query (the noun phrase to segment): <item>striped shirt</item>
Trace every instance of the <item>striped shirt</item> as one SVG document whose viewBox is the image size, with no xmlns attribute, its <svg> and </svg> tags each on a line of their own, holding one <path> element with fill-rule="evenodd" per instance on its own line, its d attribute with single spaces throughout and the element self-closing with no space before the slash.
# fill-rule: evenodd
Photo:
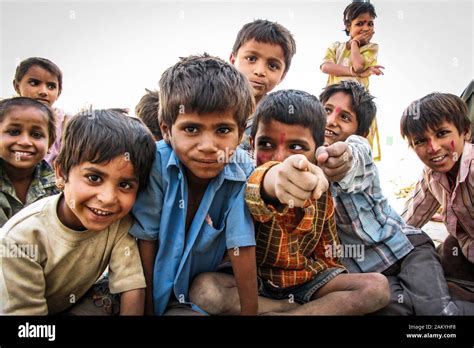
<svg viewBox="0 0 474 348">
<path fill-rule="evenodd" d="M 345 246 L 344 250 L 349 250 L 348 246 L 354 246 L 353 250 L 363 250 L 363 255 L 343 255 L 342 262 L 350 272 L 382 272 L 409 253 L 414 248 L 405 234 L 421 234 L 421 230 L 408 226 L 399 215 L 389 204 L 381 190 L 378 170 L 373 160 L 368 141 L 364 138 L 356 135 L 352 135 L 345 140 L 352 152 L 353 158 L 352 167 L 346 176 L 339 182 L 331 183 L 331 189 L 335 202 L 337 229 L 341 243 Z"/>
<path fill-rule="evenodd" d="M 402 216 L 409 224 L 420 227 L 427 223 L 440 207 L 442 207 L 442 217 L 449 233 L 458 240 L 463 253 L 470 262 L 474 264 L 474 149 L 474 145 L 466 142 L 464 146 L 463 153 L 460 159 L 460 165 L 458 174 L 454 188 L 451 188 L 446 174 L 434 171 L 428 167 L 425 167 L 421 178 L 418 182 L 410 198 L 406 203 Z"/>
<path fill-rule="evenodd" d="M 263 178 L 268 169 L 280 162 L 267 162 L 255 170 L 248 180 L 246 191 L 246 203 L 255 221 L 256 241 L 257 272 L 260 277 L 277 287 L 286 288 L 303 284 L 315 278 L 318 273 L 332 267 L 344 268 L 331 251 L 339 244 L 334 217 L 334 207 L 329 190 L 317 200 L 307 200 L 303 208 L 304 214 L 299 222 L 296 216 L 296 208 L 285 207 L 282 212 L 278 212 L 272 205 L 264 203 L 260 193 Z"/>
</svg>

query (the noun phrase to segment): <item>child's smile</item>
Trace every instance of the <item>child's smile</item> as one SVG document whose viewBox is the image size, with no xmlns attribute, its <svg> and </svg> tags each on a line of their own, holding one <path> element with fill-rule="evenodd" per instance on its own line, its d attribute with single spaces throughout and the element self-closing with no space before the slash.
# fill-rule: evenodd
<svg viewBox="0 0 474 348">
<path fill-rule="evenodd" d="M 100 231 L 127 215 L 132 207 L 138 190 L 138 180 L 135 175 L 132 163 L 124 156 L 119 156 L 106 163 L 101 164 L 86 162 L 73 167 L 70 171 L 64 189 L 64 195 L 58 206 L 58 216 L 62 223 L 68 227 L 77 230 L 89 230 Z M 60 172 L 56 169 L 57 180 L 62 180 Z"/>
<path fill-rule="evenodd" d="M 357 118 L 352 109 L 352 97 L 344 92 L 336 92 L 328 99 L 324 106 L 327 116 L 327 123 L 325 133 L 325 141 L 330 145 L 338 141 L 344 141 L 351 135 L 356 134 L 358 126 Z"/>
<path fill-rule="evenodd" d="M 17 107 L 11 109 L 0 124 L 0 156 L 11 168 L 22 169 L 29 169 L 34 167 L 43 159 L 47 152 L 49 136 L 48 133 L 48 125 L 47 116 L 42 111 L 32 107 Z"/>
<path fill-rule="evenodd" d="M 443 173 L 447 173 L 453 169 L 457 169 L 456 165 L 461 157 L 463 151 L 465 140 L 469 138 L 469 134 L 464 133 L 460 135 L 453 123 L 444 121 L 436 130 L 427 130 L 422 136 L 414 137 L 411 140 L 412 145 L 416 153 L 423 163 L 435 171 Z"/>
</svg>

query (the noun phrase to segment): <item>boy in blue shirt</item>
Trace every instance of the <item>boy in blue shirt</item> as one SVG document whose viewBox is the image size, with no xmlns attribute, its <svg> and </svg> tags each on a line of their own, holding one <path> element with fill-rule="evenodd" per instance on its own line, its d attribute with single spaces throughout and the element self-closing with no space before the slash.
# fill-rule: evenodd
<svg viewBox="0 0 474 348">
<path fill-rule="evenodd" d="M 246 181 L 253 170 L 252 162 L 246 153 L 237 147 L 244 131 L 247 117 L 254 110 L 254 101 L 248 80 L 232 66 L 217 58 L 205 54 L 201 56 L 191 56 L 183 59 L 165 71 L 160 80 L 160 100 L 159 119 L 164 140 L 156 144 L 156 157 L 150 175 L 150 183 L 146 190 L 140 193 L 132 212 L 137 220 L 130 233 L 139 239 L 139 247 L 147 283 L 146 314 L 196 314 L 203 311 L 189 301 L 189 287 L 195 276 L 203 272 L 214 272 L 228 250 L 236 280 L 241 304 L 241 314 L 257 314 L 257 286 L 254 231 L 252 219 L 246 207 L 244 199 Z"/>
</svg>

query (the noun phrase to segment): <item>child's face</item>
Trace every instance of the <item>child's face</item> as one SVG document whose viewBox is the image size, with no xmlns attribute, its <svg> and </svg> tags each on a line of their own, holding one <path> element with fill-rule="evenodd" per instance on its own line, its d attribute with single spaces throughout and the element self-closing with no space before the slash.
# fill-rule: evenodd
<svg viewBox="0 0 474 348">
<path fill-rule="evenodd" d="M 463 150 L 465 141 L 468 141 L 470 137 L 470 133 L 464 133 L 460 134 L 454 124 L 446 121 L 445 121 L 435 130 L 429 129 L 420 137 L 416 137 L 409 139 L 410 142 L 416 153 L 423 163 L 434 171 L 445 173 L 449 172 L 455 165 L 461 157 Z"/>
<path fill-rule="evenodd" d="M 315 152 L 317 147 L 312 135 L 310 128 L 299 125 L 293 125 L 285 124 L 275 120 L 272 120 L 267 124 L 260 122 L 258 128 L 255 139 L 251 138 L 251 145 L 254 150 L 255 157 L 257 162 L 257 166 L 261 165 L 269 161 L 283 161 L 288 157 L 295 154 L 303 154 L 313 163 L 315 163 Z"/>
<path fill-rule="evenodd" d="M 281 45 L 258 42 L 252 39 L 240 47 L 236 55 L 231 54 L 230 61 L 239 71 L 245 75 L 251 84 L 254 96 L 257 102 L 266 94 L 275 88 L 284 78 L 285 64 L 284 52 Z"/>
<path fill-rule="evenodd" d="M 0 124 L 0 157 L 11 166 L 18 169 L 30 169 L 37 165 L 45 156 L 48 150 L 49 135 L 48 130 L 48 116 L 38 109 L 33 107 L 26 107 L 16 106 L 9 110 Z"/>
<path fill-rule="evenodd" d="M 330 145 L 339 141 L 344 141 L 351 135 L 356 134 L 358 126 L 358 123 L 356 115 L 352 109 L 352 97 L 344 92 L 336 92 L 330 97 L 324 105 L 327 116 L 327 122 L 325 134 L 325 142 Z"/>
<path fill-rule="evenodd" d="M 238 125 L 231 110 L 225 112 L 209 113 L 200 115 L 196 113 L 187 113 L 179 114 L 175 122 L 170 129 L 162 124 L 162 131 L 164 139 L 170 144 L 181 162 L 187 168 L 188 179 L 192 180 L 197 179 L 203 179 L 207 180 L 216 177 L 223 169 L 227 162 L 221 158 L 229 158 L 239 144 L 240 138 Z"/>
<path fill-rule="evenodd" d="M 64 198 L 60 203 L 58 211 L 59 220 L 66 226 L 76 230 L 87 230 L 99 231 L 103 230 L 129 213 L 135 201 L 139 185 L 132 163 L 124 156 L 119 156 L 106 163 L 98 163 L 84 162 L 70 169 L 67 181 L 63 178 L 60 168 L 56 168 L 56 181 L 62 180 L 64 184 Z"/>
<path fill-rule="evenodd" d="M 36 65 L 31 66 L 18 84 L 15 80 L 14 85 L 15 90 L 20 96 L 32 98 L 49 105 L 52 106 L 59 96 L 59 82 L 57 77 L 41 67 Z"/>
<path fill-rule="evenodd" d="M 354 38 L 359 35 L 362 34 L 375 31 L 374 30 L 374 17 L 373 17 L 368 13 L 363 13 L 353 20 L 352 20 L 350 25 L 347 25 L 346 29 L 349 31 L 349 36 L 350 34 L 351 39 Z"/>
</svg>

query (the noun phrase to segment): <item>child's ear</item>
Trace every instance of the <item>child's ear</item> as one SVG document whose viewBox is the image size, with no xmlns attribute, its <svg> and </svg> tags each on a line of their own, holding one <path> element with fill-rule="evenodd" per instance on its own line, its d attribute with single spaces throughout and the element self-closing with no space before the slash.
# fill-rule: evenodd
<svg viewBox="0 0 474 348">
<path fill-rule="evenodd" d="M 249 138 L 250 147 L 252 151 L 256 151 L 255 150 L 254 138 L 250 135 Z"/>
<path fill-rule="evenodd" d="M 67 180 L 60 166 L 55 159 L 53 164 L 55 175 L 56 187 L 62 191 L 64 189 L 65 183 Z"/>
<path fill-rule="evenodd" d="M 466 142 L 471 142 L 472 134 L 470 129 L 469 131 L 465 133 L 464 138 Z"/>
<path fill-rule="evenodd" d="M 13 86 L 15 91 L 19 94 L 20 94 L 19 88 L 19 84 L 15 81 L 17 80 L 13 80 Z"/>
<path fill-rule="evenodd" d="M 235 58 L 234 53 L 231 53 L 229 60 L 232 65 L 236 64 L 235 63 Z"/>
<path fill-rule="evenodd" d="M 164 122 L 160 122 L 160 127 L 162 135 L 164 141 L 169 144 L 170 142 L 170 131 L 171 131 L 168 127 Z"/>
</svg>

